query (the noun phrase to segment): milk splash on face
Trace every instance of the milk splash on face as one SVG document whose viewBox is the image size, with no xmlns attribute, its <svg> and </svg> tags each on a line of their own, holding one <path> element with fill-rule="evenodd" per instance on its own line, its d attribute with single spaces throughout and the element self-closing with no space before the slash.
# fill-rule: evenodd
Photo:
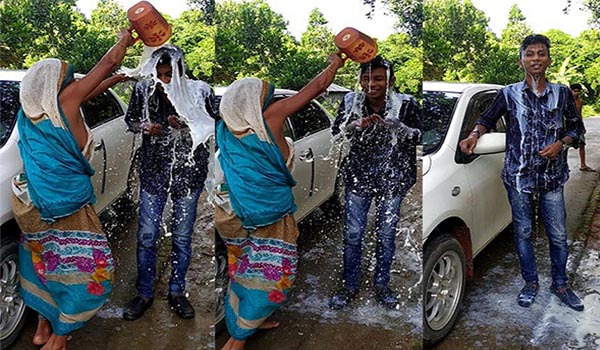
<svg viewBox="0 0 600 350">
<path fill-rule="evenodd" d="M 183 57 L 183 52 L 178 48 L 169 44 L 158 47 L 151 47 L 145 46 L 138 66 L 132 69 L 128 68 L 122 68 L 121 72 L 130 77 L 141 79 L 152 79 L 152 84 L 148 95 L 153 95 L 158 83 L 162 85 L 166 94 L 176 110 L 179 116 L 184 119 L 189 128 L 193 142 L 193 150 L 199 145 L 207 142 L 210 137 L 214 135 L 214 120 L 209 115 L 205 102 L 207 98 L 211 93 L 211 89 L 209 85 L 201 81 L 187 79 L 184 75 L 185 71 L 185 65 Z M 153 53 L 160 48 L 167 48 L 163 52 L 171 57 L 172 77 L 169 84 L 165 84 L 158 79 L 156 66 L 159 60 L 162 55 L 155 55 L 153 58 Z M 148 120 L 148 115 L 145 111 L 144 119 Z"/>
</svg>

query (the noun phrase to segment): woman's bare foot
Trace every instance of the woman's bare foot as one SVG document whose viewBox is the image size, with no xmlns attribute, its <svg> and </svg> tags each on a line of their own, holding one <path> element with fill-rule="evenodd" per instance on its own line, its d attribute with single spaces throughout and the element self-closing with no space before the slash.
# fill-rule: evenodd
<svg viewBox="0 0 600 350">
<path fill-rule="evenodd" d="M 47 343 L 40 349 L 43 350 L 67 350 L 67 349 L 66 345 L 69 338 L 69 336 L 59 336 L 55 334 L 52 334 L 49 339 Z"/>
<path fill-rule="evenodd" d="M 33 338 L 33 344 L 37 346 L 41 346 L 47 343 L 50 337 L 51 337 L 52 331 L 50 322 L 46 319 L 40 317 L 38 320 L 37 328 Z"/>
<path fill-rule="evenodd" d="M 244 346 L 245 346 L 246 340 L 237 340 L 231 337 L 230 338 L 227 342 L 222 348 L 221 350 L 243 350 Z"/>
<path fill-rule="evenodd" d="M 265 330 L 272 329 L 277 327 L 281 324 L 279 322 L 273 321 L 264 321 L 258 328 L 258 329 Z"/>
</svg>

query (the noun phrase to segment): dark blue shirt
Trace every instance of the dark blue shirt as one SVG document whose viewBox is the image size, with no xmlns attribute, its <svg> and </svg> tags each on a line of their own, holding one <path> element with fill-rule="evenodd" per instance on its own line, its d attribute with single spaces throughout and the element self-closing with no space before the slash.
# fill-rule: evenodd
<svg viewBox="0 0 600 350">
<path fill-rule="evenodd" d="M 130 131 L 137 133 L 142 131 L 142 124 L 146 122 L 157 123 L 163 126 L 159 135 L 144 134 L 141 147 L 140 172 L 140 184 L 142 189 L 151 194 L 156 195 L 168 189 L 174 198 L 184 196 L 190 191 L 202 188 L 207 176 L 207 170 L 209 153 L 204 145 L 199 145 L 192 153 L 192 140 L 188 127 L 176 130 L 170 127 L 168 123 L 168 116 L 177 114 L 176 110 L 165 94 L 157 88 L 150 94 L 150 82 L 146 80 L 137 84 L 132 94 L 125 119 Z M 205 106 L 210 115 L 214 118 L 214 94 L 206 98 Z M 145 117 L 144 108 L 147 108 L 147 118 Z"/>
<path fill-rule="evenodd" d="M 575 147 L 578 145 L 579 138 L 585 130 L 582 121 L 579 117 L 571 91 L 564 85 L 549 83 L 539 97 L 531 90 L 525 82 L 520 82 L 501 89 L 492 105 L 483 113 L 476 123 L 485 126 L 490 130 L 494 128 L 498 119 L 506 112 L 507 116 L 506 151 L 504 167 L 502 173 L 502 179 L 506 185 L 522 192 L 531 193 L 552 191 L 564 185 L 568 179 L 567 152 L 565 148 L 555 159 L 540 156 L 539 152 L 547 146 L 556 142 L 566 136 L 573 138 Z"/>
<path fill-rule="evenodd" d="M 332 127 L 332 134 L 337 134 L 344 130 L 350 144 L 349 152 L 343 163 L 342 170 L 346 189 L 351 191 L 360 196 L 372 196 L 379 195 L 387 197 L 402 195 L 416 182 L 417 170 L 416 146 L 420 138 L 420 130 L 422 126 L 422 118 L 421 111 L 417 102 L 412 96 L 394 93 L 394 103 L 390 103 L 390 97 L 383 108 L 379 111 L 375 111 L 369 104 L 364 93 L 357 93 L 351 92 L 346 95 L 339 108 L 337 116 Z M 376 123 L 361 129 L 352 126 L 352 122 L 369 116 L 376 112 L 380 117 L 384 119 L 385 123 Z"/>
</svg>

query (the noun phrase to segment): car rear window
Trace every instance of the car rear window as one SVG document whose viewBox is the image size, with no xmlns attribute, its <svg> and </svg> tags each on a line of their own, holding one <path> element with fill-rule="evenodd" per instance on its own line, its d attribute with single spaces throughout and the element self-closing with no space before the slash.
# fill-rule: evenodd
<svg viewBox="0 0 600 350">
<path fill-rule="evenodd" d="M 0 147 L 3 147 L 10 136 L 16 124 L 17 114 L 20 107 L 19 94 L 19 89 L 20 83 L 16 81 L 0 81 Z"/>
<path fill-rule="evenodd" d="M 460 94 L 447 92 L 435 91 L 424 91 L 423 96 L 423 128 L 424 132 L 422 138 L 424 155 L 431 154 L 438 150 L 444 140 L 450 124 L 455 106 Z"/>
</svg>

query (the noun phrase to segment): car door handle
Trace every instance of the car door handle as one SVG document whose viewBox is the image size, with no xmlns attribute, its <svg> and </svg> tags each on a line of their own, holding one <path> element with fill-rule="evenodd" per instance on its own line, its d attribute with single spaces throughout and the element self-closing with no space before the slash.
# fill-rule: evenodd
<svg viewBox="0 0 600 350">
<path fill-rule="evenodd" d="M 102 142 L 98 143 L 96 143 L 94 147 L 94 151 L 98 151 L 102 149 L 104 147 L 104 143 Z"/>
<path fill-rule="evenodd" d="M 310 149 L 304 151 L 299 155 L 299 159 L 306 162 L 312 162 L 314 159 L 313 153 L 311 148 L 308 148 Z"/>
</svg>

